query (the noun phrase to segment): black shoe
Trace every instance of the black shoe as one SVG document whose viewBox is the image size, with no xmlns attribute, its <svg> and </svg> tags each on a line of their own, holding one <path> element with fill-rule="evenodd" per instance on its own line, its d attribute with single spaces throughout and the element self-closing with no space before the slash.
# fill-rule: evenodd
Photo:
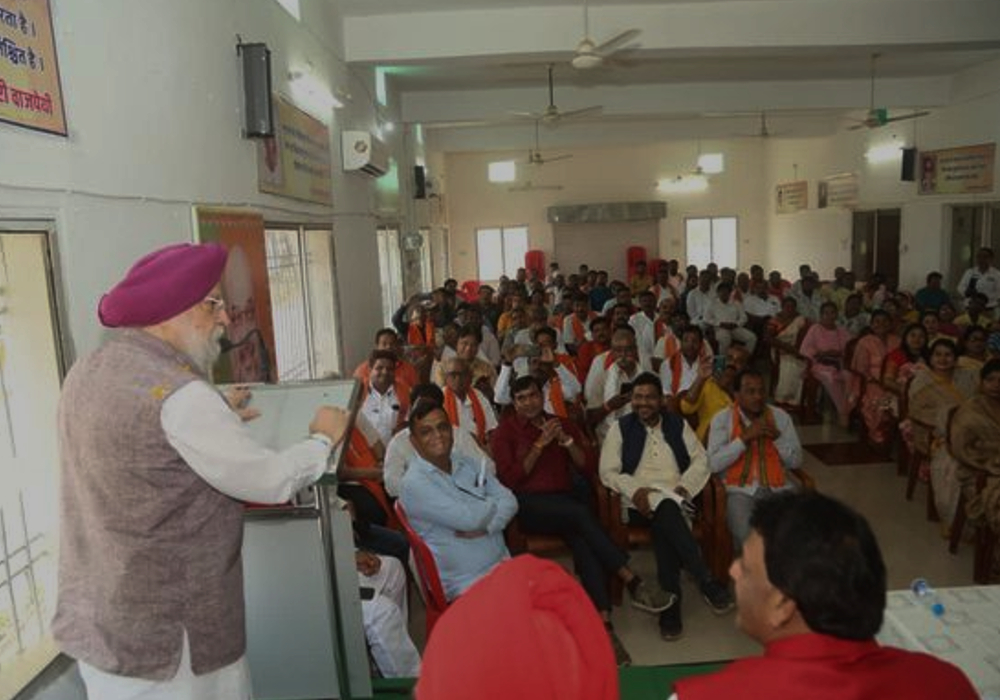
<svg viewBox="0 0 1000 700">
<path fill-rule="evenodd" d="M 629 653 L 611 626 L 607 624 L 606 628 L 613 650 L 615 657 L 616 665 L 622 667 L 631 665 L 632 659 Z"/>
<path fill-rule="evenodd" d="M 722 615 L 727 613 L 732 610 L 735 606 L 734 600 L 726 587 L 713 578 L 709 578 L 701 587 L 702 597 L 716 615 Z"/>
<path fill-rule="evenodd" d="M 683 626 L 681 616 L 680 605 L 676 604 L 659 614 L 659 629 L 661 638 L 666 641 L 675 641 L 680 639 L 683 635 Z"/>
</svg>

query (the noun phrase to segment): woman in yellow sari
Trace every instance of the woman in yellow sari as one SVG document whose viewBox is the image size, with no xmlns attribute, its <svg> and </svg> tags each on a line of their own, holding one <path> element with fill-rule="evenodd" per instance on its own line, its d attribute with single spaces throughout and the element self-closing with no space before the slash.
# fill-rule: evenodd
<svg viewBox="0 0 1000 700">
<path fill-rule="evenodd" d="M 928 367 L 915 372 L 909 388 L 909 415 L 914 427 L 913 434 L 914 442 L 923 448 L 930 457 L 929 462 L 930 481 L 933 488 L 935 504 L 941 519 L 943 537 L 948 537 L 955 514 L 960 491 L 956 474 L 957 464 L 945 445 L 948 414 L 976 392 L 977 376 L 973 370 L 958 368 L 957 363 L 958 352 L 956 344 L 952 340 L 944 338 L 935 341 L 931 346 Z"/>
</svg>

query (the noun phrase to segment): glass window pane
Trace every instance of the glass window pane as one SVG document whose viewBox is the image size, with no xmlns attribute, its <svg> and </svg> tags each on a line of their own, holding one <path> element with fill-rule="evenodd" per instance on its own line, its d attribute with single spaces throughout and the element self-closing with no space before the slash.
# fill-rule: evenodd
<svg viewBox="0 0 1000 700">
<path fill-rule="evenodd" d="M 712 219 L 712 259 L 718 266 L 723 267 L 737 268 L 737 220 L 733 217 L 720 217 Z"/>
<path fill-rule="evenodd" d="M 311 378 L 317 379 L 329 378 L 340 372 L 339 348 L 337 342 L 339 330 L 337 326 L 335 274 L 331 230 L 310 230 L 305 233 L 308 304 L 312 341 L 313 369 Z"/>
<path fill-rule="evenodd" d="M 514 160 L 506 161 L 492 162 L 488 164 L 488 178 L 491 183 L 498 183 L 513 182 L 516 177 L 516 166 Z"/>
<path fill-rule="evenodd" d="M 528 250 L 528 232 L 526 227 L 514 227 L 503 229 L 503 246 L 504 274 L 513 279 L 518 268 L 525 266 L 525 256 Z"/>
<path fill-rule="evenodd" d="M 500 228 L 477 229 L 477 246 L 478 276 L 481 281 L 497 281 L 504 272 L 503 263 L 503 249 Z"/>
<path fill-rule="evenodd" d="M 685 220 L 686 232 L 686 259 L 688 265 L 694 265 L 701 269 L 712 261 L 712 249 L 711 220 L 706 218 L 694 218 Z"/>
<path fill-rule="evenodd" d="M 268 272 L 274 330 L 278 381 L 305 380 L 310 378 L 309 347 L 307 327 L 307 313 L 299 243 L 299 230 L 266 230 Z M 253 356 L 247 361 L 266 362 L 264 349 L 251 343 L 232 352 L 245 351 Z"/>
</svg>

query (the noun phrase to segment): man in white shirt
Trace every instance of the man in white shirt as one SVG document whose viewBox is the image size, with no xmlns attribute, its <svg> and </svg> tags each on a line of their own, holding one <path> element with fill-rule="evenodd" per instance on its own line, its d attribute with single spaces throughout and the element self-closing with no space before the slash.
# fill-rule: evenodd
<svg viewBox="0 0 1000 700">
<path fill-rule="evenodd" d="M 590 338 L 587 328 L 591 319 L 597 315 L 590 308 L 589 298 L 584 293 L 577 293 L 572 300 L 572 313 L 567 315 L 563 320 L 562 329 L 562 337 L 567 347 L 575 350 Z"/>
<path fill-rule="evenodd" d="M 796 299 L 798 312 L 809 321 L 814 323 L 818 322 L 820 315 L 820 308 L 823 302 L 822 296 L 818 290 L 819 282 L 817 277 L 812 274 L 808 274 L 799 281 L 800 289 L 797 291 L 794 290 L 788 294 Z"/>
<path fill-rule="evenodd" d="M 768 284 L 766 279 L 761 278 L 751 281 L 751 293 L 744 298 L 743 303 L 744 310 L 748 316 L 754 319 L 765 321 L 778 314 L 781 310 L 780 300 L 768 294 Z"/>
<path fill-rule="evenodd" d="M 992 248 L 979 248 L 976 257 L 976 266 L 967 270 L 963 275 L 957 287 L 959 293 L 962 297 L 967 299 L 977 292 L 985 295 L 988 300 L 986 309 L 995 309 L 1000 298 L 1000 270 L 993 267 L 994 255 Z"/>
<path fill-rule="evenodd" d="M 727 492 L 727 522 L 738 550 L 750 532 L 750 517 L 755 501 L 764 498 L 772 492 L 794 488 L 789 472 L 802 466 L 802 448 L 790 416 L 781 409 L 766 404 L 766 391 L 763 376 L 753 370 L 744 370 L 735 380 L 735 403 L 732 408 L 722 410 L 712 419 L 708 440 L 709 468 L 723 479 Z"/>
<path fill-rule="evenodd" d="M 690 426 L 677 414 L 663 410 L 660 401 L 662 388 L 657 377 L 649 372 L 636 376 L 631 395 L 631 413 L 613 422 L 608 431 L 602 446 L 599 471 L 602 483 L 621 496 L 629 521 L 648 523 L 652 531 L 659 583 L 662 589 L 677 596 L 677 602 L 659 615 L 660 636 L 669 642 L 682 636 L 680 571 L 683 567 L 692 575 L 706 601 L 717 615 L 732 610 L 733 600 L 725 587 L 711 576 L 686 520 L 693 512 L 692 499 L 703 489 L 709 478 L 705 451 Z"/>
<path fill-rule="evenodd" d="M 471 370 L 467 361 L 458 357 L 454 357 L 444 362 L 445 385 L 443 389 L 444 400 L 443 406 L 457 432 L 462 431 L 470 433 L 481 447 L 487 449 L 490 434 L 497 427 L 497 419 L 490 402 L 481 392 L 471 386 Z"/>
<path fill-rule="evenodd" d="M 712 355 L 709 349 L 707 357 L 704 352 L 705 344 L 702 331 L 698 326 L 690 325 L 681 331 L 680 349 L 664 361 L 660 366 L 659 376 L 665 397 L 673 399 L 667 403 L 677 410 L 676 402 L 697 380 L 699 367 L 703 362 L 712 362 Z"/>
<path fill-rule="evenodd" d="M 631 410 L 630 401 L 632 380 L 646 368 L 640 364 L 634 329 L 628 326 L 618 328 L 613 332 L 611 340 L 611 350 L 595 358 L 585 384 L 585 395 L 587 403 L 587 419 L 595 428 L 598 438 L 603 439 L 612 423 Z"/>
<path fill-rule="evenodd" d="M 704 270 L 699 275 L 697 288 L 693 289 L 688 292 L 686 300 L 687 314 L 691 323 L 704 327 L 706 326 L 705 315 L 714 296 L 712 289 L 713 276 L 708 270 Z"/>
<path fill-rule="evenodd" d="M 57 422 L 62 466 L 61 519 L 63 542 L 59 565 L 59 593 L 52 633 L 61 650 L 76 659 L 90 698 L 166 697 L 179 699 L 251 696 L 245 648 L 241 550 L 244 505 L 239 501 L 284 502 L 325 473 L 331 449 L 342 440 L 348 420 L 343 410 L 320 407 L 306 430 L 311 436 L 279 453 L 258 444 L 236 412 L 207 380 L 230 321 L 221 283 L 228 252 L 221 245 L 176 244 L 152 252 L 133 265 L 124 279 L 100 299 L 98 314 L 104 327 L 124 329 L 99 349 L 75 362 L 64 382 Z M 184 570 L 198 575 L 179 575 L 175 562 L 184 562 Z"/>
<path fill-rule="evenodd" d="M 740 342 L 747 347 L 748 352 L 752 355 L 757 343 L 757 336 L 751 331 L 745 327 L 748 319 L 741 303 L 731 299 L 732 291 L 732 285 L 728 282 L 721 282 L 716 289 L 717 297 L 710 302 L 704 316 L 705 323 L 714 329 L 715 337 L 718 343 L 719 354 L 725 354 L 733 340 Z"/>
<path fill-rule="evenodd" d="M 395 356 L 388 351 L 375 350 L 371 354 L 369 360 L 371 371 L 366 386 L 367 391 L 359 413 L 375 431 L 383 448 L 387 446 L 393 434 L 401 422 L 400 410 L 401 402 L 406 401 L 397 394 L 395 378 Z"/>
<path fill-rule="evenodd" d="M 640 356 L 647 366 L 652 356 L 656 342 L 655 324 L 656 318 L 656 297 L 653 292 L 647 290 L 638 294 L 639 310 L 629 318 L 629 323 L 636 332 L 636 338 Z"/>
<path fill-rule="evenodd" d="M 576 376 L 565 366 L 557 361 L 551 349 L 547 347 L 530 348 L 522 358 L 527 359 L 527 373 L 536 377 L 542 385 L 543 407 L 547 413 L 564 418 L 571 417 L 566 409 L 576 402 L 581 393 L 582 388 Z M 524 376 L 521 372 L 516 371 L 511 363 L 503 363 L 494 391 L 496 403 L 500 406 L 508 406 L 512 404 L 510 387 L 517 376 Z"/>
</svg>

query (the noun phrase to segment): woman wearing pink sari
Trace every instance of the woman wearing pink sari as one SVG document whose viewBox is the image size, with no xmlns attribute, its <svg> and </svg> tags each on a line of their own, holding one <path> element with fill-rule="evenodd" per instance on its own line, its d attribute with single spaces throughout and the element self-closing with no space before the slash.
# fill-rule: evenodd
<svg viewBox="0 0 1000 700">
<path fill-rule="evenodd" d="M 838 311 L 835 302 L 826 302 L 821 305 L 819 322 L 811 326 L 806 333 L 799 351 L 809 362 L 809 372 L 822 386 L 836 408 L 839 426 L 848 427 L 850 414 L 854 403 L 851 388 L 851 373 L 844 368 L 844 354 L 851 335 L 847 330 L 837 325 Z"/>
<path fill-rule="evenodd" d="M 864 420 L 869 441 L 876 445 L 883 445 L 888 438 L 890 425 L 885 407 L 887 400 L 887 394 L 881 384 L 883 365 L 888 354 L 897 348 L 900 342 L 898 337 L 890 332 L 890 319 L 887 313 L 881 310 L 877 310 L 872 313 L 870 321 L 871 333 L 861 338 L 856 345 L 851 368 L 865 378 L 864 394 L 861 400 L 861 412 Z"/>
</svg>

